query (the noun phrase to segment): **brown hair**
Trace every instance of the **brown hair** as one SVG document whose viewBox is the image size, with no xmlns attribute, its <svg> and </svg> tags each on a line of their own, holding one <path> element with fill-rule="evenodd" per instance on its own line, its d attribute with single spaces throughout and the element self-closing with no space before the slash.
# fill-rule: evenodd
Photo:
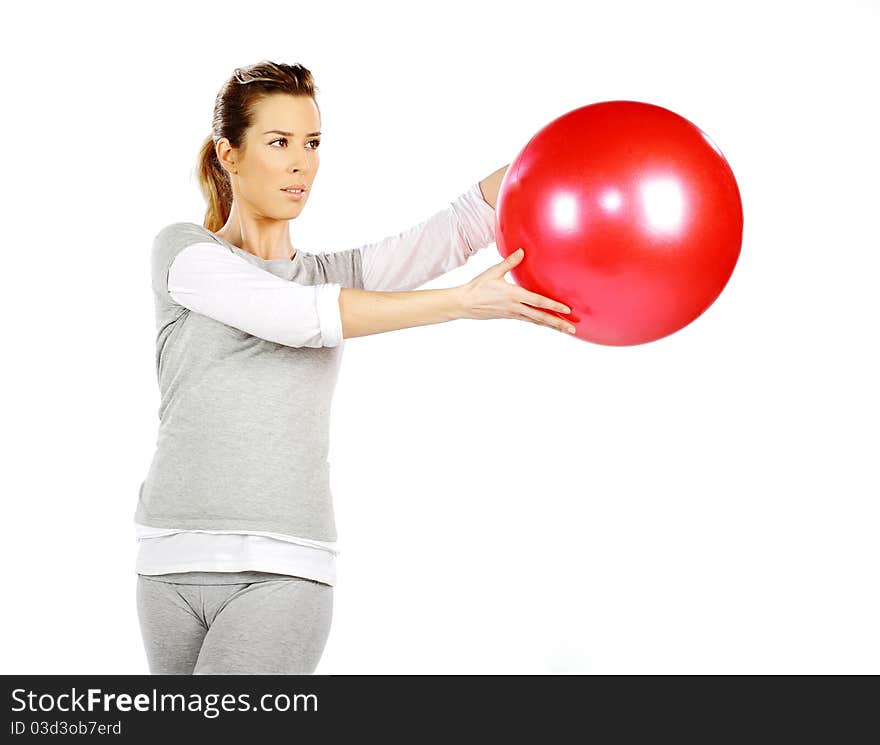
<svg viewBox="0 0 880 745">
<path fill-rule="evenodd" d="M 235 69 L 231 77 L 224 83 L 215 99 L 212 132 L 202 143 L 197 162 L 197 172 L 200 188 L 208 204 L 203 223 L 209 231 L 215 232 L 224 226 L 230 214 L 233 196 L 228 174 L 220 164 L 216 155 L 216 143 L 222 138 L 227 138 L 232 146 L 244 150 L 244 133 L 252 123 L 257 104 L 269 95 L 280 93 L 312 97 L 317 107 L 316 95 L 319 90 L 315 85 L 311 72 L 300 64 L 287 65 L 264 60 L 249 66 Z"/>
</svg>

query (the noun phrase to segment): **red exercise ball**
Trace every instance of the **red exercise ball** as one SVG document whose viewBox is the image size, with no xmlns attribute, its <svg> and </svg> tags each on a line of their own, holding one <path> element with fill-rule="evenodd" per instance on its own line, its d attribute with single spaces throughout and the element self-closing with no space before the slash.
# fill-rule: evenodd
<svg viewBox="0 0 880 745">
<path fill-rule="evenodd" d="M 634 345 L 657 340 L 686 326 L 704 312 L 724 289 L 739 257 L 744 223 L 738 185 L 724 156 L 708 136 L 688 120 L 664 108 L 636 101 L 607 101 L 575 109 L 547 124 L 520 151 L 504 175 L 496 203 L 496 246 L 504 258 L 522 246 L 525 257 L 510 273 L 520 286 L 567 304 L 573 313 L 563 316 L 574 323 L 579 338 L 605 345 Z"/>
</svg>

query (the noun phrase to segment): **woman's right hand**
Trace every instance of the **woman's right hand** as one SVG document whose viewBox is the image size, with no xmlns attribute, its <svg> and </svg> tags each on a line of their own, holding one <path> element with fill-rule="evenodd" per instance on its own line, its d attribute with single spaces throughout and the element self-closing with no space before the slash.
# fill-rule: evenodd
<svg viewBox="0 0 880 745">
<path fill-rule="evenodd" d="M 506 281 L 505 274 L 521 262 L 524 254 L 523 249 L 519 248 L 502 261 L 486 270 L 467 283 L 458 288 L 462 305 L 462 317 L 481 320 L 497 318 L 514 318 L 550 327 L 563 332 L 573 333 L 574 327 L 570 322 L 550 313 L 544 312 L 536 308 L 544 308 L 567 314 L 571 312 L 564 304 L 530 291 L 517 285 Z"/>
</svg>

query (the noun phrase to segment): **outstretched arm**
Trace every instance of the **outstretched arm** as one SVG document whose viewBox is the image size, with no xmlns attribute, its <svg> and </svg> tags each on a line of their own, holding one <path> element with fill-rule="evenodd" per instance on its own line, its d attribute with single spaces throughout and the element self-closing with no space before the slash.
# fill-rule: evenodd
<svg viewBox="0 0 880 745">
<path fill-rule="evenodd" d="M 404 231 L 349 251 L 359 252 L 363 271 L 363 289 L 373 291 L 410 291 L 462 265 L 479 250 L 493 243 L 495 238 L 495 214 L 493 206 L 486 200 L 486 195 L 495 200 L 505 166 L 479 183 L 474 183 L 445 209 L 439 211 L 426 220 Z"/>
</svg>

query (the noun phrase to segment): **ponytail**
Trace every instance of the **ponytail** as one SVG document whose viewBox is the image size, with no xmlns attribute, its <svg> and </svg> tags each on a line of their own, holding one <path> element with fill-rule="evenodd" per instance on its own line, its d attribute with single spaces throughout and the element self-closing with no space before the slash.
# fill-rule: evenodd
<svg viewBox="0 0 880 745">
<path fill-rule="evenodd" d="M 199 184 L 207 205 L 203 223 L 204 227 L 213 232 L 217 232 L 225 225 L 231 210 L 232 199 L 231 184 L 225 170 L 220 165 L 216 156 L 215 145 L 212 135 L 208 135 L 201 146 L 197 166 Z"/>
</svg>

